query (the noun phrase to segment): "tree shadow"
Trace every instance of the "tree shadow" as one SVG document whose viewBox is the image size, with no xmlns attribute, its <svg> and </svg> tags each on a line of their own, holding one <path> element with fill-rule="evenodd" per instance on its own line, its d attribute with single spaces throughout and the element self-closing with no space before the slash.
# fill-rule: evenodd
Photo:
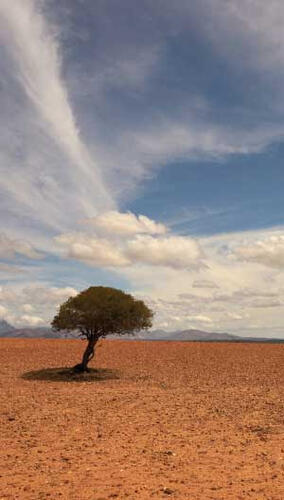
<svg viewBox="0 0 284 500">
<path fill-rule="evenodd" d="M 25 380 L 36 380 L 43 381 L 62 382 L 60 381 L 69 382 L 96 382 L 114 379 L 119 379 L 118 372 L 114 370 L 101 368 L 96 369 L 90 368 L 88 372 L 80 373 L 75 372 L 73 368 L 65 367 L 57 367 L 53 368 L 49 368 L 33 371 L 25 372 L 20 376 Z"/>
</svg>

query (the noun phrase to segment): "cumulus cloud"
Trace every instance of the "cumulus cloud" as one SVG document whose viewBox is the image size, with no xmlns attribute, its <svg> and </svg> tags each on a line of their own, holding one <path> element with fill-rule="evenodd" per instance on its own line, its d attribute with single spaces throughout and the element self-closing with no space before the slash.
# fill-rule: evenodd
<svg viewBox="0 0 284 500">
<path fill-rule="evenodd" d="M 234 252 L 237 257 L 246 261 L 255 262 L 267 266 L 280 269 L 284 267 L 284 237 L 281 233 L 281 235 L 273 235 L 261 240 L 258 240 L 241 245 L 235 248 Z"/>
<path fill-rule="evenodd" d="M 205 265 L 201 262 L 204 256 L 198 241 L 192 238 L 170 234 L 164 235 L 168 230 L 166 226 L 143 215 L 136 215 L 132 213 L 122 213 L 115 211 L 109 211 L 88 220 L 88 222 L 97 234 L 83 233 L 64 233 L 56 237 L 55 241 L 65 249 L 66 256 L 73 259 L 77 259 L 98 267 L 110 267 L 117 268 L 131 266 L 138 264 L 169 267 L 173 269 L 199 268 Z"/>
<path fill-rule="evenodd" d="M 9 173 L 1 178 L 6 203 L 17 212 L 34 218 L 62 232 L 71 230 L 75 217 L 89 217 L 114 203 L 102 177 L 106 175 L 116 196 L 123 199 L 152 171 L 176 158 L 216 157 L 258 151 L 283 134 L 283 127 L 272 121 L 268 127 L 263 125 L 243 126 L 237 124 L 217 123 L 212 119 L 214 108 L 202 90 L 190 88 L 185 105 L 180 99 L 184 92 L 173 93 L 171 88 L 164 94 L 160 92 L 159 80 L 154 82 L 150 79 L 162 69 L 170 33 L 187 35 L 189 25 L 202 30 L 202 35 L 214 43 L 216 54 L 224 54 L 223 46 L 231 53 L 226 53 L 227 60 L 244 62 L 235 49 L 237 44 L 231 42 L 231 38 L 241 45 L 241 54 L 247 53 L 242 45 L 243 38 L 250 48 L 250 63 L 255 59 L 254 54 L 259 52 L 265 60 L 277 52 L 277 62 L 282 55 L 283 41 L 282 30 L 283 6 L 275 0 L 272 9 L 263 1 L 259 10 L 257 2 L 245 2 L 245 16 L 237 1 L 193 2 L 194 7 L 189 9 L 187 2 L 181 2 L 173 12 L 169 1 L 165 2 L 162 14 L 154 5 L 146 9 L 159 26 L 159 30 L 153 29 L 147 24 L 149 39 L 138 35 L 145 32 L 144 16 L 137 16 L 135 29 L 127 30 L 124 24 L 117 23 L 116 17 L 108 14 L 109 29 L 106 34 L 100 18 L 108 12 L 102 7 L 95 12 L 91 2 L 85 2 L 86 11 L 94 16 L 99 40 L 104 40 L 96 54 L 106 50 L 93 66 L 85 57 L 79 62 L 70 58 L 79 72 L 73 71 L 65 60 L 66 72 L 72 82 L 63 79 L 62 42 L 58 29 L 51 25 L 41 3 L 34 0 L 2 0 L 0 7 L 2 35 L 7 50 L 1 67 L 10 108 L 3 101 L 3 164 Z M 131 112 L 127 113 L 127 102 L 116 93 L 135 88 L 144 90 L 150 81 L 155 107 L 146 102 L 142 91 L 138 100 L 131 100 Z M 82 123 L 82 129 L 88 130 L 88 142 L 94 144 L 94 155 L 89 152 L 72 105 L 74 101 L 79 108 L 82 103 L 88 126 Z M 7 54 L 13 58 L 14 85 L 11 85 L 11 72 L 7 74 Z M 100 97 L 95 109 L 88 101 L 96 98 L 98 92 Z M 95 66 L 95 72 L 85 80 L 87 69 Z M 72 84 L 77 77 L 78 96 Z M 19 164 L 25 171 L 25 176 L 19 175 Z M 84 35 L 88 39 L 89 33 L 84 25 Z M 169 97 L 173 97 L 173 104 L 168 107 Z M 73 89 L 75 95 L 69 95 L 68 89 Z M 16 147 L 10 148 L 12 138 Z M 113 108 L 117 114 L 114 121 Z M 143 121 L 139 120 L 142 111 Z M 133 44 L 133 32 L 136 39 Z M 131 25 L 128 18 L 126 24 Z"/>
<path fill-rule="evenodd" d="M 79 2 L 73 2 L 68 14 L 76 18 L 75 30 L 66 28 L 65 19 L 57 17 L 63 2 L 39 2 L 35 0 L 0 0 L 0 14 L 2 50 L 0 64 L 2 92 L 0 129 L 0 222 L 11 243 L 2 240 L 2 256 L 14 259 L 18 255 L 33 259 L 39 256 L 38 248 L 54 247 L 50 242 L 54 234 L 68 257 L 96 266 L 114 269 L 134 289 L 149 293 L 152 300 L 162 297 L 165 301 L 156 303 L 162 324 L 171 325 L 172 320 L 187 328 L 188 317 L 211 320 L 210 327 L 220 329 L 224 323 L 230 327 L 236 318 L 242 328 L 247 318 L 237 318 L 238 310 L 251 311 L 250 325 L 263 323 L 277 328 L 284 322 L 277 306 L 284 299 L 273 280 L 283 281 L 282 243 L 253 238 L 242 243 L 232 234 L 228 235 L 226 244 L 215 236 L 209 243 L 171 234 L 165 226 L 144 216 L 113 211 L 116 199 L 123 200 L 123 207 L 138 185 L 151 177 L 156 170 L 178 159 L 223 159 L 229 155 L 259 152 L 269 144 L 283 136 L 282 110 L 283 84 L 283 3 L 279 0 L 244 0 L 241 6 L 239 0 L 203 0 L 181 1 L 172 9 L 172 1 L 165 0 L 162 10 L 159 3 L 142 2 L 143 16 L 132 16 L 133 9 L 125 9 L 123 22 L 117 22 L 115 6 L 111 13 L 103 1 L 98 9 L 91 0 L 84 2 L 85 15 L 96 23 L 96 46 L 87 25 L 83 22 L 84 50 L 96 54 L 96 63 L 80 51 L 77 29 Z M 40 286 L 4 287 L 0 292 L 0 298 L 6 311 L 14 311 L 15 322 L 26 316 L 50 320 L 57 305 L 77 291 L 72 288 L 55 288 L 44 283 Z M 191 34 L 202 51 L 205 65 L 207 56 L 216 58 L 216 67 L 226 66 L 226 85 L 230 90 L 230 98 L 220 99 L 220 93 L 210 94 L 210 89 L 219 87 L 219 71 L 210 73 L 210 86 L 206 79 L 192 73 L 188 51 L 184 59 L 175 57 L 175 48 L 189 46 Z M 77 233 L 77 222 L 90 218 L 85 233 Z M 270 290 L 271 296 L 257 296 L 252 292 L 256 287 Z M 200 247 L 205 249 L 207 269 L 200 272 L 203 255 Z M 35 242 L 39 232 L 42 237 L 42 247 Z M 61 38 L 58 27 L 63 25 L 66 30 Z M 107 12 L 108 28 L 102 21 Z M 69 55 L 63 60 L 65 44 Z M 57 27 L 50 23 L 51 18 L 58 21 Z M 48 266 L 45 280 L 51 280 Z M 230 257 L 234 251 L 239 260 Z M 218 283 L 218 292 L 211 284 Z"/>
<path fill-rule="evenodd" d="M 24 326 L 33 326 L 48 325 L 55 314 L 57 307 L 71 296 L 74 296 L 79 292 L 72 287 L 55 287 L 44 285 L 32 284 L 24 286 L 16 284 L 14 285 L 11 284 L 0 287 L 0 299 L 1 303 L 0 312 L 0 317 L 3 316 L 12 324 L 19 327 Z"/>
<path fill-rule="evenodd" d="M 4 285 L 0 287 L 0 300 L 9 304 L 15 305 L 17 303 L 25 307 L 28 306 L 34 307 L 34 304 L 56 304 L 63 300 L 75 295 L 79 292 L 71 287 L 52 287 L 42 284 L 31 284 L 29 285 L 16 285 L 12 286 Z"/>
<path fill-rule="evenodd" d="M 46 304 L 52 304 L 56 305 L 67 299 L 72 296 L 74 296 L 78 293 L 76 289 L 68 286 L 64 287 L 52 287 L 35 285 L 23 288 L 23 295 L 30 303 L 34 305 L 34 303 L 43 305 Z"/>
<path fill-rule="evenodd" d="M 33 327 L 41 325 L 45 322 L 44 321 L 41 317 L 26 314 L 24 315 L 23 315 L 18 319 L 17 323 L 19 323 L 23 325 L 31 326 Z"/>
<path fill-rule="evenodd" d="M 94 237 L 81 233 L 72 233 L 68 234 L 63 234 L 57 237 L 56 238 L 56 242 L 63 246 L 67 252 L 67 257 L 80 260 L 98 267 L 119 267 L 129 265 L 130 261 L 124 254 L 122 250 L 118 248 L 111 242 L 107 240 Z"/>
<path fill-rule="evenodd" d="M 202 266 L 201 261 L 203 254 L 199 245 L 195 239 L 189 237 L 175 236 L 171 236 L 159 238 L 155 238 L 148 235 L 140 235 L 133 240 L 129 241 L 127 248 L 127 253 L 131 258 L 133 262 L 143 262 L 151 265 L 166 266 L 179 269 L 191 267 L 194 268 Z"/>
<path fill-rule="evenodd" d="M 167 228 L 164 224 L 158 223 L 144 215 L 136 215 L 130 212 L 124 213 L 116 211 L 109 211 L 92 218 L 88 219 L 88 223 L 98 230 L 109 235 L 114 235 L 123 236 L 139 234 L 163 234 L 167 232 Z"/>
<path fill-rule="evenodd" d="M 155 311 L 155 326 L 172 330 L 177 328 L 186 329 L 192 324 L 197 328 L 220 332 L 224 331 L 242 335 L 284 336 L 281 327 L 283 323 L 282 312 L 284 300 L 283 275 L 279 269 L 256 266 L 254 262 L 244 262 L 231 257 L 230 248 L 235 248 L 236 244 L 246 235 L 251 242 L 270 234 L 268 230 L 249 233 L 234 233 L 213 236 L 209 238 L 201 238 L 200 242 L 206 256 L 205 262 L 208 269 L 177 269 L 148 266 L 127 268 L 124 274 L 135 289 L 142 290 L 147 294 L 150 305 Z M 218 284 L 217 288 L 192 287 L 192 283 L 207 280 Z M 192 318 L 197 316 L 210 318 L 211 323 L 193 322 Z"/>
<path fill-rule="evenodd" d="M 272 337 L 272 331 L 280 332 L 280 327 L 282 323 L 282 311 L 284 300 L 283 292 L 278 291 L 278 297 L 273 298 L 265 297 L 249 297 L 240 290 L 239 292 L 229 296 L 217 297 L 213 295 L 202 296 L 185 293 L 181 294 L 182 301 L 173 295 L 169 298 L 164 300 L 158 299 L 152 301 L 152 307 L 156 313 L 155 320 L 159 326 L 167 324 L 166 329 L 176 329 L 177 317 L 179 322 L 179 328 L 183 329 L 196 327 L 213 331 L 228 331 L 242 335 L 250 334 L 250 329 L 257 323 L 258 325 L 259 335 L 270 325 L 272 330 L 268 335 Z M 187 276 L 184 276 L 184 281 L 187 282 Z M 163 295 L 160 291 L 159 296 Z"/>
<path fill-rule="evenodd" d="M 14 258 L 18 255 L 24 256 L 30 259 L 39 259 L 43 257 L 41 253 L 37 252 L 29 242 L 22 240 L 18 240 L 10 239 L 6 234 L 2 233 L 0 236 L 0 257 L 5 259 L 9 259 Z"/>
<path fill-rule="evenodd" d="M 166 266 L 174 269 L 195 268 L 199 268 L 206 265 L 201 261 L 204 256 L 200 246 L 196 240 L 192 238 L 172 235 L 155 237 L 149 234 L 138 234 L 133 238 L 125 239 L 126 233 L 125 225 L 117 225 L 116 234 L 122 237 L 114 242 L 111 239 L 113 233 L 110 234 L 109 239 L 96 237 L 85 233 L 78 233 L 62 234 L 55 238 L 56 242 L 65 248 L 67 257 L 80 260 L 98 267 L 124 267 L 141 263 L 153 266 Z M 164 230 L 164 226 L 155 223 L 146 218 L 146 222 L 142 217 L 141 219 L 131 218 L 132 226 L 131 232 L 149 231 L 156 231 Z M 126 220 L 122 217 L 124 224 Z M 104 219 L 103 229 L 105 223 Z"/>
<path fill-rule="evenodd" d="M 52 26 L 48 14 L 48 1 L 44 11 L 40 1 L 2 0 L 0 7 L 0 19 L 3 39 L 6 49 L 1 68 L 6 94 L 2 109 L 3 114 L 1 155 L 6 175 L 1 177 L 2 193 L 9 210 L 33 219 L 34 225 L 39 221 L 48 227 L 63 232 L 74 230 L 74 220 L 95 214 L 114 205 L 113 196 L 123 200 L 154 170 L 176 158 L 216 157 L 258 151 L 282 134 L 282 127 L 277 124 L 250 126 L 246 127 L 214 122 L 211 104 L 201 90 L 191 89 L 186 97 L 186 105 L 180 100 L 184 92 L 160 93 L 159 79 L 154 83 L 151 78 L 162 70 L 170 33 L 187 33 L 189 24 L 204 30 L 203 36 L 212 37 L 207 20 L 209 14 L 216 52 L 222 51 L 219 42 L 232 36 L 227 26 L 234 26 L 234 38 L 241 42 L 244 32 L 250 33 L 246 40 L 255 39 L 252 49 L 281 46 L 283 39 L 279 24 L 276 30 L 274 24 L 282 17 L 283 9 L 280 4 L 273 5 L 279 15 L 273 17 L 268 6 L 262 2 L 262 16 L 255 2 L 247 4 L 250 14 L 246 19 L 235 1 L 225 5 L 220 0 L 197 2 L 189 11 L 187 3 L 181 2 L 174 11 L 166 1 L 162 14 L 153 6 L 146 9 L 159 24 L 159 30 L 149 28 L 147 41 L 137 33 L 144 34 L 145 25 L 143 16 L 137 16 L 137 29 L 128 30 L 117 22 L 115 14 L 107 16 L 110 28 L 105 34 L 101 16 L 107 15 L 104 7 L 94 12 L 92 2 L 85 2 L 85 8 L 97 23 L 98 39 L 103 41 L 98 50 L 90 45 L 90 52 L 94 48 L 94 54 L 106 50 L 93 66 L 84 56 L 80 62 L 72 59 L 71 43 L 68 49 L 74 68 L 69 66 L 69 60 L 63 61 L 64 48 L 58 27 Z M 139 99 L 131 101 L 131 106 L 119 96 L 132 89 L 141 90 Z M 150 81 L 155 107 L 144 100 L 143 92 Z M 85 80 L 87 68 L 95 66 L 95 72 Z M 108 190 L 102 177 L 107 178 L 112 190 Z M 94 145 L 93 153 L 86 147 L 87 142 Z M 85 25 L 83 35 L 88 39 L 89 33 Z M 61 10 L 54 9 L 53 20 Z M 169 96 L 173 98 L 172 106 L 168 106 Z M 99 93 L 96 107 L 91 106 Z M 267 40 L 262 44 L 258 43 L 259 38 Z M 256 18 L 258 23 L 258 29 L 253 25 Z M 59 17 L 58 26 L 65 21 Z M 222 44 L 231 48 L 236 44 Z M 79 111 L 81 123 L 74 109 Z M 236 59 L 229 53 L 228 60 Z M 77 12 L 75 3 L 71 10 Z M 144 118 L 140 121 L 141 110 Z M 6 69 L 13 66 L 12 72 Z M 136 39 L 133 44 L 133 32 Z"/>
</svg>

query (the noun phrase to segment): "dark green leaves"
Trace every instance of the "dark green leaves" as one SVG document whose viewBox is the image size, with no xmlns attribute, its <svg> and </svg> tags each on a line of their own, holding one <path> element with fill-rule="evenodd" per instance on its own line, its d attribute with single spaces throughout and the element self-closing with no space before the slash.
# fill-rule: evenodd
<svg viewBox="0 0 284 500">
<path fill-rule="evenodd" d="M 76 330 L 80 332 L 88 338 L 93 336 L 98 337 L 104 337 L 111 334 L 116 334 L 120 335 L 133 333 L 142 329 L 146 329 L 152 326 L 153 313 L 141 300 L 137 300 L 129 294 L 117 289 L 99 286 L 100 287 L 91 287 L 74 297 L 70 297 L 66 302 L 61 305 L 58 314 L 53 318 L 52 327 L 57 330 Z"/>
</svg>

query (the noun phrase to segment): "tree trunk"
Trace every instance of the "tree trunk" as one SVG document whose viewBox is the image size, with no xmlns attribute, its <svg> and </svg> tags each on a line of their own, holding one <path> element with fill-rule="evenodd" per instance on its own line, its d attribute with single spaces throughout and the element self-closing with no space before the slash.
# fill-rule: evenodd
<svg viewBox="0 0 284 500">
<path fill-rule="evenodd" d="M 98 339 L 93 337 L 88 340 L 88 344 L 85 350 L 82 358 L 82 362 L 74 366 L 74 371 L 79 372 L 88 372 L 88 366 L 87 366 L 90 361 L 94 356 L 94 352 L 96 343 L 97 343 Z"/>
</svg>

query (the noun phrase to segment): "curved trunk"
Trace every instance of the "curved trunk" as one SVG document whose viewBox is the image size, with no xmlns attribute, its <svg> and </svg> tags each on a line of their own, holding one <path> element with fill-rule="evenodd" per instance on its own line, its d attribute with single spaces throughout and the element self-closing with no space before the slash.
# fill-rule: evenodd
<svg viewBox="0 0 284 500">
<path fill-rule="evenodd" d="M 86 348 L 83 354 L 82 361 L 81 363 L 77 364 L 74 368 L 75 371 L 80 372 L 84 372 L 88 371 L 88 367 L 87 366 L 88 364 L 94 356 L 95 348 L 95 346 L 98 340 L 97 338 L 90 338 L 89 340 L 88 338 L 88 343 Z"/>
</svg>

